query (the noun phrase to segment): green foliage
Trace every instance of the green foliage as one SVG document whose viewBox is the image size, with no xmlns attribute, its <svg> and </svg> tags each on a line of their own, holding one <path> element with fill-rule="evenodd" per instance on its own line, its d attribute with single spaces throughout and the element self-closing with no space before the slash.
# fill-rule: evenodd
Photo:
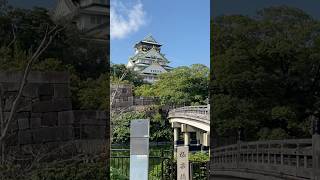
<svg viewBox="0 0 320 180">
<path fill-rule="evenodd" d="M 110 179 L 113 180 L 128 180 L 130 179 L 126 176 L 120 173 L 122 172 L 118 169 L 114 168 L 111 167 L 110 170 Z"/>
<path fill-rule="evenodd" d="M 320 80 L 319 76 L 320 68 L 320 23 L 301 10 L 284 6 L 265 8 L 258 12 L 257 18 L 238 15 L 217 17 L 211 24 L 211 44 L 215 44 L 212 48 L 211 58 L 212 62 L 211 79 L 215 79 L 211 84 L 212 99 L 214 126 L 220 135 L 224 135 L 239 128 L 244 128 L 245 136 L 249 139 L 277 139 L 285 137 L 306 137 L 310 135 L 307 127 L 309 123 L 309 112 L 320 108 Z"/>
<path fill-rule="evenodd" d="M 112 119 L 113 142 L 116 143 L 125 143 L 129 142 L 130 132 L 130 121 L 134 119 L 150 119 L 150 141 L 158 142 L 165 141 L 171 141 L 172 135 L 172 130 L 169 123 L 166 119 L 167 118 L 163 116 L 161 112 L 161 107 L 154 106 L 149 109 L 147 109 L 143 111 L 126 112 L 119 115 L 115 115 Z"/>
<path fill-rule="evenodd" d="M 190 153 L 189 156 L 189 161 L 194 162 L 201 162 L 199 163 L 203 162 L 207 162 L 210 161 L 209 154 L 205 152 L 198 152 L 194 153 Z"/>
<path fill-rule="evenodd" d="M 113 117 L 112 120 L 112 127 L 113 135 L 112 133 L 113 142 L 116 143 L 125 143 L 129 142 L 130 134 L 130 124 L 131 120 L 136 119 L 141 119 L 146 118 L 146 115 L 144 113 L 138 112 L 126 112 L 128 113 L 124 113 L 114 119 Z"/>
<path fill-rule="evenodd" d="M 290 138 L 289 137 L 287 133 L 284 129 L 279 128 L 275 128 L 270 130 L 269 128 L 262 128 L 258 133 L 258 137 L 259 135 L 260 140 L 269 140 L 267 139 L 278 140 Z"/>
<path fill-rule="evenodd" d="M 46 163 L 36 164 L 36 167 L 31 169 L 27 172 L 19 165 L 12 165 L 0 166 L 1 173 L 0 174 L 2 178 L 10 180 L 22 180 L 26 179 L 35 180 L 44 180 L 42 179 L 51 180 L 73 180 L 94 179 L 101 180 L 108 179 L 108 171 L 104 160 L 99 162 L 90 163 L 76 162 L 72 162 L 68 163 L 60 162 Z"/>
<path fill-rule="evenodd" d="M 49 46 L 32 66 L 32 70 L 41 71 L 67 71 L 71 73 L 71 88 L 73 103 L 73 107 L 77 108 L 88 109 L 96 108 L 105 109 L 109 107 L 106 95 L 108 88 L 103 93 L 101 89 L 107 87 L 101 79 L 100 75 L 109 73 L 109 67 L 106 54 L 107 48 L 92 42 L 81 39 L 81 35 L 76 26 L 70 24 L 60 31 Z M 26 66 L 27 60 L 31 58 L 32 53 L 36 51 L 45 34 L 46 30 L 51 30 L 55 25 L 49 15 L 49 10 L 42 8 L 25 9 L 17 8 L 12 8 L 8 7 L 6 1 L 0 1 L 1 14 L 0 19 L 0 70 L 22 71 Z M 96 104 L 90 100 L 94 92 L 104 98 L 96 99 Z M 86 83 L 93 85 L 94 90 L 90 89 Z M 15 41 L 12 41 L 15 35 Z M 15 33 L 13 35 L 13 28 Z M 104 79 L 107 80 L 106 76 Z"/>
<path fill-rule="evenodd" d="M 135 94 L 139 96 L 155 96 L 160 98 L 161 104 L 166 105 L 170 104 L 179 105 L 189 105 L 197 103 L 200 104 L 205 104 L 208 96 L 208 82 L 209 70 L 206 66 L 199 64 L 195 64 L 190 67 L 179 67 L 167 73 L 164 73 L 159 76 L 159 80 L 153 85 L 143 85 L 135 89 Z"/>
<path fill-rule="evenodd" d="M 109 96 L 109 76 L 106 74 L 102 74 L 99 78 L 95 80 L 90 78 L 83 82 L 81 82 L 81 86 L 79 90 L 77 95 L 81 105 L 79 109 L 95 109 L 108 110 L 110 105 L 108 100 Z"/>
<path fill-rule="evenodd" d="M 127 69 L 125 65 L 123 64 L 113 64 L 110 68 L 110 73 L 112 82 L 116 82 L 125 74 L 124 78 L 121 80 L 128 83 L 132 83 L 135 86 L 139 86 L 143 84 L 143 78 L 136 72 L 131 69 Z"/>
<path fill-rule="evenodd" d="M 159 164 L 157 166 L 156 164 L 150 172 L 149 175 L 150 180 L 156 180 L 161 179 L 162 172 L 161 170 L 161 166 L 163 165 Z"/>
<path fill-rule="evenodd" d="M 102 163 L 87 163 L 81 164 L 83 163 L 77 164 L 65 165 L 40 169 L 33 172 L 31 178 L 33 180 L 40 180 L 44 179 L 51 180 L 73 180 L 94 179 L 101 179 L 99 180 L 107 179 L 108 176 L 106 167 L 105 163 L 101 162 Z"/>
</svg>

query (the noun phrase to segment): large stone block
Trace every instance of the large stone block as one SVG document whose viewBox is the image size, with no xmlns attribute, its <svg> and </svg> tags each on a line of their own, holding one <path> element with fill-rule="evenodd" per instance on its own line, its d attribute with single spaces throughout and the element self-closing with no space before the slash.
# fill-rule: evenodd
<svg viewBox="0 0 320 180">
<path fill-rule="evenodd" d="M 106 125 L 106 120 L 104 119 L 99 119 L 99 117 L 103 117 L 103 115 L 102 115 L 96 111 L 74 111 L 75 122 L 79 122 L 81 124 L 101 125 Z"/>
<path fill-rule="evenodd" d="M 19 144 L 23 145 L 26 144 L 31 144 L 32 142 L 32 133 L 30 131 L 26 130 L 27 131 L 19 131 L 18 134 L 18 140 Z"/>
<path fill-rule="evenodd" d="M 99 119 L 105 119 L 103 120 L 108 119 L 107 116 L 107 112 L 105 111 L 96 111 L 96 118 Z"/>
<path fill-rule="evenodd" d="M 54 98 L 67 98 L 71 96 L 70 87 L 69 89 L 69 84 L 54 84 Z"/>
<path fill-rule="evenodd" d="M 41 126 L 41 118 L 30 118 L 30 127 L 31 129 L 40 128 Z"/>
<path fill-rule="evenodd" d="M 46 79 L 47 79 L 49 83 L 65 83 L 69 84 L 70 82 L 70 78 L 68 77 L 70 77 L 68 72 L 48 72 L 44 75 L 46 75 Z"/>
<path fill-rule="evenodd" d="M 13 103 L 15 99 L 15 97 L 13 96 L 9 96 L 5 98 L 4 109 L 4 111 L 10 111 L 12 107 Z"/>
<path fill-rule="evenodd" d="M 9 125 L 8 130 L 9 132 L 14 133 L 18 131 L 19 129 L 18 121 L 16 119 L 12 119 L 12 120 Z"/>
<path fill-rule="evenodd" d="M 32 112 L 30 117 L 33 118 L 42 118 L 42 113 L 34 113 Z"/>
<path fill-rule="evenodd" d="M 28 118 L 24 118 L 22 119 L 18 119 L 18 122 L 19 130 L 24 130 L 29 128 L 30 127 L 29 124 L 29 119 Z"/>
<path fill-rule="evenodd" d="M 17 122 L 17 119 L 29 118 L 30 116 L 30 112 L 18 112 L 13 114 L 13 120 L 14 118 Z M 9 118 L 10 112 L 5 112 L 4 114 L 4 118 L 7 119 Z"/>
<path fill-rule="evenodd" d="M 44 83 L 40 85 L 38 91 L 39 96 L 53 96 L 54 94 L 54 89 L 52 84 Z"/>
<path fill-rule="evenodd" d="M 17 142 L 19 142 L 18 139 L 18 134 L 16 131 L 15 133 L 11 133 L 7 136 L 6 141 L 6 145 L 9 146 L 15 146 L 20 143 Z"/>
<path fill-rule="evenodd" d="M 3 92 L 8 91 L 10 92 L 15 91 L 17 92 L 19 89 L 19 83 L 17 82 L 18 83 L 10 82 L 0 82 L 0 86 L 2 86 L 2 88 Z"/>
<path fill-rule="evenodd" d="M 74 112 L 74 116 L 77 121 L 80 121 L 82 119 L 96 119 L 97 113 L 96 115 L 96 111 L 86 110 L 77 110 L 75 111 Z"/>
<path fill-rule="evenodd" d="M 22 75 L 22 73 L 20 72 L 6 71 L 8 72 L 0 72 L 0 82 L 20 82 Z"/>
<path fill-rule="evenodd" d="M 57 138 L 56 138 L 58 131 L 57 133 L 56 128 L 46 127 L 47 128 L 42 128 L 33 130 L 32 136 L 33 138 L 34 143 L 40 143 L 56 141 Z"/>
<path fill-rule="evenodd" d="M 67 72 L 40 72 L 34 71 L 29 73 L 27 80 L 30 83 L 69 83 L 69 73 Z M 6 72 L 0 72 L 0 82 L 20 82 L 21 78 L 22 78 L 23 74 L 22 72 L 18 72 L 8 71 Z"/>
<path fill-rule="evenodd" d="M 106 130 L 105 126 L 86 125 L 84 126 L 82 126 L 81 131 L 81 139 L 106 139 Z"/>
<path fill-rule="evenodd" d="M 108 146 L 108 142 L 105 140 L 77 140 L 76 142 L 75 140 L 76 148 L 80 154 L 98 154 L 103 153 L 107 151 L 108 151 L 109 147 Z"/>
<path fill-rule="evenodd" d="M 46 127 L 57 126 L 58 122 L 58 112 L 49 112 L 47 113 L 43 113 L 42 121 L 41 122 L 41 126 Z"/>
<path fill-rule="evenodd" d="M 39 86 L 41 84 L 37 83 L 27 83 L 24 88 L 22 95 L 28 97 L 35 98 L 39 96 L 38 92 Z"/>
<path fill-rule="evenodd" d="M 59 112 L 58 115 L 58 125 L 72 125 L 74 122 L 74 112 L 72 111 L 61 111 L 63 112 Z"/>
<path fill-rule="evenodd" d="M 21 97 L 18 101 L 17 112 L 27 112 L 32 110 L 32 99 L 29 97 Z"/>
<path fill-rule="evenodd" d="M 60 127 L 62 132 L 60 135 L 61 135 L 60 138 L 60 139 L 64 141 L 69 140 L 73 140 L 74 138 L 74 130 L 72 126 L 67 126 L 65 127 Z"/>
<path fill-rule="evenodd" d="M 94 125 L 105 126 L 107 125 L 107 121 L 106 120 L 96 119 L 80 119 L 80 124 L 89 125 Z"/>
<path fill-rule="evenodd" d="M 67 98 L 63 99 L 55 99 L 47 101 L 37 102 L 32 105 L 32 111 L 36 113 L 41 112 L 45 112 L 64 111 L 71 110 L 72 108 L 71 100 Z"/>
<path fill-rule="evenodd" d="M 24 97 L 20 97 L 20 98 L 17 103 L 16 112 L 31 111 L 31 109 L 32 99 L 30 98 Z M 16 96 L 16 95 L 12 96 L 5 97 L 4 111 L 11 111 L 13 104 L 14 100 L 15 102 Z"/>
<path fill-rule="evenodd" d="M 64 141 L 73 139 L 73 128 L 69 126 L 65 127 L 49 127 L 33 130 L 33 139 L 35 143 L 53 142 Z"/>
</svg>

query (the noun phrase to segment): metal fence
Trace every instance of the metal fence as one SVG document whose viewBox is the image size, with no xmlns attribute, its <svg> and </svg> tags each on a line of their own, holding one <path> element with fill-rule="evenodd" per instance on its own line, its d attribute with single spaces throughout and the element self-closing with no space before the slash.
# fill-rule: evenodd
<svg viewBox="0 0 320 180">
<path fill-rule="evenodd" d="M 156 150 L 158 151 L 154 151 L 150 152 L 149 159 L 149 179 L 152 180 L 159 180 L 172 179 L 175 170 L 173 167 L 173 152 L 169 150 Z M 130 161 L 130 150 L 128 149 L 112 149 L 111 154 L 111 167 L 112 167 L 119 170 L 121 174 L 126 176 L 129 177 Z"/>
<path fill-rule="evenodd" d="M 149 161 L 149 180 L 176 180 L 176 163 L 173 156 L 173 151 L 167 150 L 159 150 L 150 152 Z M 112 149 L 111 154 L 111 161 L 110 165 L 114 168 L 119 170 L 122 175 L 129 177 L 130 161 L 130 149 Z M 209 180 L 209 162 L 205 163 L 192 162 L 190 165 L 190 179 L 197 180 Z"/>
</svg>

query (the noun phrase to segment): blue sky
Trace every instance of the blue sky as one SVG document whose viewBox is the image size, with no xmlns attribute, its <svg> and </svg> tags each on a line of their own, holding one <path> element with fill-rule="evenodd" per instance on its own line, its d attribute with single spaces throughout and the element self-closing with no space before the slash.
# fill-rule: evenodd
<svg viewBox="0 0 320 180">
<path fill-rule="evenodd" d="M 111 0 L 114 14 L 111 12 L 111 61 L 114 63 L 127 63 L 129 57 L 133 55 L 134 53 L 133 45 L 149 34 L 151 34 L 159 43 L 163 44 L 162 51 L 171 62 L 170 65 L 174 67 L 199 63 L 209 66 L 210 62 L 210 1 L 208 0 L 195 1 L 177 0 L 132 0 L 128 3 L 130 1 L 124 0 Z M 113 22 L 112 18 L 117 18 Z M 138 15 L 133 15 L 135 13 Z"/>
<path fill-rule="evenodd" d="M 284 5 L 291 6 L 297 8 L 299 8 L 303 10 L 315 18 L 319 19 L 320 17 L 320 1 L 318 0 L 211 0 L 211 14 L 212 16 L 223 15 L 238 14 L 249 15 L 255 15 L 256 11 L 266 7 Z"/>
</svg>

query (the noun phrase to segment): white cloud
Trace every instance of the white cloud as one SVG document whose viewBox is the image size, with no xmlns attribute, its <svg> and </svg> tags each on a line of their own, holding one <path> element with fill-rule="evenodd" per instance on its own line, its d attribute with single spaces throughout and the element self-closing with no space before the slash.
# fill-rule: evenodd
<svg viewBox="0 0 320 180">
<path fill-rule="evenodd" d="M 137 31 L 141 28 L 140 27 L 144 25 L 146 21 L 146 13 L 143 8 L 143 4 L 139 1 L 137 1 L 133 4 L 129 6 L 128 4 L 124 4 L 122 1 L 118 0 L 111 0 L 110 22 L 111 28 L 111 38 L 114 39 L 120 39 L 124 38 L 131 33 Z"/>
</svg>

